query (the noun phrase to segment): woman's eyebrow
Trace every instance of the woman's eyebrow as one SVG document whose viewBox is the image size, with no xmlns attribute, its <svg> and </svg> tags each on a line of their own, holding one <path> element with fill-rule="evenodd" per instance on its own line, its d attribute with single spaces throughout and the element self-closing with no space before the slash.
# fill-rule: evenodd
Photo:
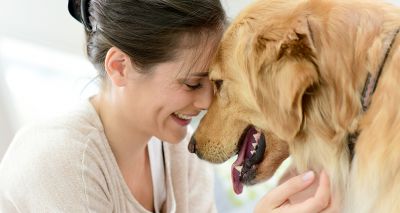
<svg viewBox="0 0 400 213">
<path fill-rule="evenodd" d="M 209 74 L 209 72 L 195 72 L 197 73 L 193 73 L 189 76 L 198 77 L 207 77 Z"/>
</svg>

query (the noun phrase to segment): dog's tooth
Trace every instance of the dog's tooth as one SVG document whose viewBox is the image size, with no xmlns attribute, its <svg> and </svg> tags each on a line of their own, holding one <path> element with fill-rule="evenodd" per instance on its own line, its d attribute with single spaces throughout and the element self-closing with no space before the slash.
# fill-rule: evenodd
<svg viewBox="0 0 400 213">
<path fill-rule="evenodd" d="M 261 134 L 262 133 L 258 132 L 254 134 L 253 133 L 253 138 L 254 138 L 257 143 L 260 138 Z"/>
<path fill-rule="evenodd" d="M 257 152 L 253 150 L 252 152 L 251 150 L 251 155 L 253 155 Z"/>
<path fill-rule="evenodd" d="M 257 145 L 257 142 L 253 142 L 255 143 L 252 143 L 253 149 L 256 149 Z"/>
<path fill-rule="evenodd" d="M 241 173 L 243 166 L 235 166 L 235 169 L 240 173 Z"/>
</svg>

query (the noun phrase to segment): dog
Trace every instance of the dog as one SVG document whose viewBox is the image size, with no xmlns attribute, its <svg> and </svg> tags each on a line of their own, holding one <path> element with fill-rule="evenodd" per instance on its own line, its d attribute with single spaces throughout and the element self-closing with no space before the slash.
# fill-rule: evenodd
<svg viewBox="0 0 400 213">
<path fill-rule="evenodd" d="M 236 17 L 224 34 L 208 75 L 214 86 L 214 95 L 212 103 L 189 143 L 189 150 L 197 154 L 199 158 L 215 163 L 221 163 L 238 154 L 237 159 L 232 166 L 232 179 L 235 192 L 239 194 L 244 186 L 261 182 L 271 177 L 279 166 L 288 156 L 292 156 L 293 166 L 298 173 L 311 169 L 317 173 L 323 170 L 330 176 L 332 196 L 340 206 L 340 212 L 400 212 L 400 34 L 400 10 L 394 6 L 380 1 L 357 0 L 260 0 L 251 4 Z"/>
</svg>

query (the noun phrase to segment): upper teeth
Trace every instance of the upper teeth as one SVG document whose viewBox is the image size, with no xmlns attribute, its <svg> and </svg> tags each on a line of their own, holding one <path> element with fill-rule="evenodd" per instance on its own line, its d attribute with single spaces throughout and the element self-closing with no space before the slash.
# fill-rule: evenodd
<svg viewBox="0 0 400 213">
<path fill-rule="evenodd" d="M 189 120 L 193 117 L 191 116 L 182 114 L 175 112 L 174 115 L 175 115 L 179 118 L 186 120 Z"/>
<path fill-rule="evenodd" d="M 240 173 L 241 173 L 243 166 L 235 166 L 235 169 Z"/>
<path fill-rule="evenodd" d="M 256 142 L 257 141 L 260 139 L 261 134 L 262 133 L 258 132 L 253 135 L 253 136 Z"/>
</svg>

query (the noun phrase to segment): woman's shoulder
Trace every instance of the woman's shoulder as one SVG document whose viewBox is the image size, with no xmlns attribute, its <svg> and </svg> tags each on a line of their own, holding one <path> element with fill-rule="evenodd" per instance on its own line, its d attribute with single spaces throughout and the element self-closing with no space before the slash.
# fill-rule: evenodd
<svg viewBox="0 0 400 213">
<path fill-rule="evenodd" d="M 95 111 L 92 110 L 85 105 L 80 105 L 74 109 L 64 113 L 61 115 L 32 123 L 27 124 L 20 129 L 16 134 L 12 142 L 11 147 L 13 143 L 22 144 L 27 147 L 31 145 L 36 147 L 42 144 L 46 146 L 52 147 L 52 145 L 68 145 L 68 143 L 78 142 L 84 143 L 92 137 L 103 133 L 101 123 Z"/>
<path fill-rule="evenodd" d="M 106 199 L 107 187 L 104 172 L 107 168 L 104 163 L 104 149 L 99 145 L 102 139 L 98 130 L 89 124 L 86 124 L 78 119 L 85 119 L 84 117 L 70 114 L 69 116 L 64 116 L 45 122 L 27 125 L 18 132 L 5 154 L 0 164 L 0 202 L 6 200 L 12 201 L 14 205 L 31 210 L 34 209 L 54 209 L 72 210 L 69 212 L 83 212 L 85 206 L 89 206 L 94 199 L 101 196 L 104 207 L 109 206 Z"/>
<path fill-rule="evenodd" d="M 15 190 L 20 190 L 22 186 L 31 186 L 32 193 L 35 192 L 44 194 L 53 192 L 61 192 L 56 187 L 60 187 L 65 191 L 69 191 L 72 193 L 82 193 L 85 179 L 103 182 L 102 177 L 102 171 L 106 168 L 103 162 L 107 151 L 105 147 L 101 145 L 104 141 L 102 130 L 96 126 L 91 114 L 83 110 L 76 110 L 53 119 L 33 124 L 28 124 L 18 131 L 5 154 L 0 164 L 0 190 L 9 192 L 16 196 L 23 195 Z"/>
<path fill-rule="evenodd" d="M 80 163 L 84 154 L 93 155 L 100 154 L 90 147 L 100 147 L 95 143 L 101 143 L 104 139 L 103 132 L 99 125 L 93 112 L 84 108 L 78 108 L 69 112 L 54 118 L 43 121 L 25 125 L 16 134 L 13 140 L 9 146 L 2 160 L 0 169 L 4 169 L 8 164 L 15 165 L 15 162 L 19 162 L 25 166 L 29 166 L 27 164 L 41 165 L 45 167 L 50 167 L 57 164 L 70 163 Z"/>
<path fill-rule="evenodd" d="M 15 135 L 7 151 L 8 152 L 24 150 L 30 150 L 30 153 L 37 153 L 46 152 L 47 154 L 54 153 L 64 150 L 65 152 L 77 150 L 86 144 L 99 134 L 99 131 L 91 126 L 75 121 L 73 117 L 67 117 L 65 116 L 32 124 L 28 124 L 21 128 Z"/>
</svg>

